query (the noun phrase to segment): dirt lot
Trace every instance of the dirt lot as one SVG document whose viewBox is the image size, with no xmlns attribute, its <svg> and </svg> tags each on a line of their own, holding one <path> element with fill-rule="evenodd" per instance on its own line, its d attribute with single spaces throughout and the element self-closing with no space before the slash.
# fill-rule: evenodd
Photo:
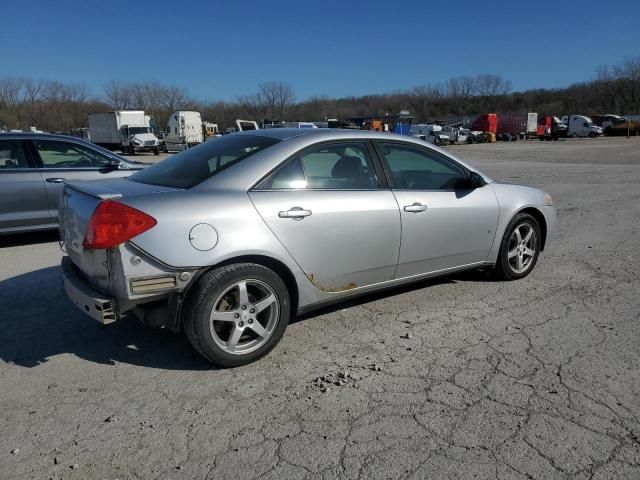
<svg viewBox="0 0 640 480">
<path fill-rule="evenodd" d="M 54 233 L 0 239 L 0 478 L 212 478 L 373 478 L 640 479 L 640 280 L 638 275 L 640 226 L 640 138 L 555 141 L 448 147 L 461 157 L 472 161 L 494 178 L 539 186 L 552 195 L 559 210 L 559 230 L 532 275 L 521 281 L 498 284 L 482 272 L 458 275 L 370 297 L 294 321 L 276 350 L 256 364 L 233 370 L 214 370 L 192 351 L 183 337 L 125 322 L 102 328 L 81 314 L 63 297 L 59 266 L 61 255 Z"/>
</svg>

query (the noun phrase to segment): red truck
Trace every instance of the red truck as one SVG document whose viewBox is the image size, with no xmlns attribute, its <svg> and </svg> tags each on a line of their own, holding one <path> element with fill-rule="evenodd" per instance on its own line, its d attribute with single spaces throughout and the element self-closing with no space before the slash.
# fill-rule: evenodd
<svg viewBox="0 0 640 480">
<path fill-rule="evenodd" d="M 498 122 L 497 114 L 493 113 L 481 115 L 472 123 L 471 128 L 472 131 L 478 131 L 487 132 L 497 134 Z"/>
<path fill-rule="evenodd" d="M 545 140 L 558 140 L 558 138 L 567 136 L 567 128 L 557 117 L 551 116 L 540 116 L 538 119 L 536 133 L 538 139 L 542 141 Z"/>
</svg>

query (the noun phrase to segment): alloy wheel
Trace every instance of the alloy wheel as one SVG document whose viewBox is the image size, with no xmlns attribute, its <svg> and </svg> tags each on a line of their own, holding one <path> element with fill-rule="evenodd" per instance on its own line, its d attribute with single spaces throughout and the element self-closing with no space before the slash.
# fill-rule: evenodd
<svg viewBox="0 0 640 480">
<path fill-rule="evenodd" d="M 508 258 L 510 267 L 514 273 L 521 274 L 530 269 L 534 262 L 537 249 L 537 237 L 533 226 L 528 223 L 521 223 L 513 231 L 509 241 Z"/>
<path fill-rule="evenodd" d="M 233 284 L 222 293 L 216 300 L 210 315 L 210 332 L 213 340 L 221 349 L 230 354 L 241 355 L 250 353 L 258 349 L 266 343 L 275 330 L 278 323 L 280 308 L 278 297 L 273 289 L 266 283 L 256 279 L 246 279 Z"/>
</svg>

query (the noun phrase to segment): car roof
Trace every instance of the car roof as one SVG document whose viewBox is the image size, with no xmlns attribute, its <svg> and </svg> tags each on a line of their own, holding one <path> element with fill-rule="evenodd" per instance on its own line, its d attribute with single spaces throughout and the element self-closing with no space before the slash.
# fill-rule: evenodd
<svg viewBox="0 0 640 480">
<path fill-rule="evenodd" d="M 0 132 L 0 140 L 5 139 L 40 140 L 38 139 L 49 140 L 60 140 L 69 142 L 73 142 L 77 144 L 84 145 L 94 150 L 96 150 L 133 166 L 142 162 L 131 160 L 118 155 L 117 154 L 87 140 L 82 138 L 70 135 L 41 132 Z"/>
<path fill-rule="evenodd" d="M 68 140 L 79 141 L 85 143 L 89 143 L 84 138 L 76 137 L 71 135 L 63 134 L 40 132 L 9 132 L 0 132 L 0 138 L 5 138 L 10 137 L 26 139 L 53 139 Z"/>
<path fill-rule="evenodd" d="M 311 142 L 324 138 L 328 140 L 339 139 L 356 139 L 360 138 L 365 139 L 387 139 L 394 138 L 405 140 L 410 140 L 414 137 L 403 135 L 399 135 L 394 133 L 354 129 L 322 128 L 307 129 L 303 128 L 274 128 L 270 129 L 264 129 L 245 131 L 232 134 L 233 135 L 246 135 L 268 137 L 283 141 L 303 136 Z"/>
</svg>

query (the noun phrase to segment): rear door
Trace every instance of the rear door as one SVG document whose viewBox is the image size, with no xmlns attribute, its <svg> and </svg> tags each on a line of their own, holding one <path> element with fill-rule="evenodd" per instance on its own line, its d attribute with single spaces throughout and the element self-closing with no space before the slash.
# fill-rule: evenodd
<svg viewBox="0 0 640 480">
<path fill-rule="evenodd" d="M 44 178 L 51 218 L 57 221 L 59 199 L 64 181 L 83 180 L 94 180 L 129 176 L 132 172 L 129 168 L 118 169 L 108 166 L 112 158 L 101 152 L 83 144 L 63 139 L 36 139 L 31 141 L 34 155 L 39 165 L 42 176 Z"/>
<path fill-rule="evenodd" d="M 443 270 L 484 261 L 487 257 L 493 242 L 499 214 L 499 207 L 495 195 L 489 187 L 469 188 L 468 175 L 464 168 L 451 159 L 431 149 L 399 142 L 379 142 L 378 148 L 392 183 L 392 189 L 399 205 L 402 224 L 402 239 L 396 278 L 400 278 Z"/>
<path fill-rule="evenodd" d="M 395 198 L 387 187 L 379 164 L 374 164 L 374 156 L 369 143 L 361 141 L 320 144 L 304 150 L 287 161 L 249 194 L 260 215 L 314 285 L 321 290 L 329 292 L 343 291 L 392 279 L 397 263 L 400 239 L 400 216 Z"/>
<path fill-rule="evenodd" d="M 20 139 L 0 139 L 0 230 L 9 231 L 48 225 L 52 223 L 48 206 L 47 195 L 43 180 L 33 160 L 30 156 L 27 142 Z"/>
</svg>

